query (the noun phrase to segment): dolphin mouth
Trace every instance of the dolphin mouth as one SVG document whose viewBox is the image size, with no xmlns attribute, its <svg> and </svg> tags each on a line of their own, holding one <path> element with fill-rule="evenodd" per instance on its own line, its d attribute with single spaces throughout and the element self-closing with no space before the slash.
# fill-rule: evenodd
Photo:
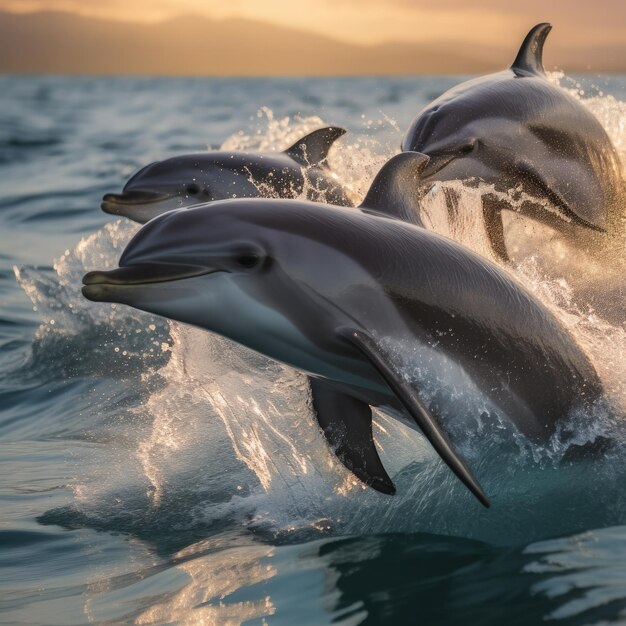
<svg viewBox="0 0 626 626">
<path fill-rule="evenodd" d="M 180 264 L 156 263 L 146 263 L 122 267 L 107 271 L 94 271 L 86 273 L 82 280 L 83 284 L 82 293 L 87 299 L 94 301 L 108 301 L 112 289 L 119 288 L 149 285 L 177 281 L 201 276 L 219 272 L 224 270 L 208 267 Z"/>
<path fill-rule="evenodd" d="M 439 154 L 429 154 L 430 159 L 422 172 L 422 179 L 426 179 L 434 176 L 453 161 L 464 155 L 462 155 L 451 153 L 441 153 Z"/>
<path fill-rule="evenodd" d="M 120 214 L 120 211 L 128 207 L 148 205 L 157 203 L 171 198 L 170 195 L 147 191 L 130 191 L 120 194 L 108 193 L 103 196 L 101 203 L 101 208 L 104 212 L 115 215 Z"/>
</svg>

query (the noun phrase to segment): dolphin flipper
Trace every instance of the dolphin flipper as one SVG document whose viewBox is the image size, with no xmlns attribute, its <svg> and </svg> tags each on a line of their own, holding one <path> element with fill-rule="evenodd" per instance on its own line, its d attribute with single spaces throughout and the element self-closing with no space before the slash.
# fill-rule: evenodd
<svg viewBox="0 0 626 626">
<path fill-rule="evenodd" d="M 364 483 L 380 492 L 391 495 L 395 493 L 395 487 L 383 466 L 375 446 L 372 434 L 372 413 L 369 405 L 338 390 L 330 384 L 322 380 L 310 378 L 313 406 L 319 424 L 329 445 L 343 465 Z"/>
<path fill-rule="evenodd" d="M 490 504 L 478 481 L 474 477 L 463 461 L 453 449 L 447 437 L 413 388 L 397 374 L 388 355 L 380 348 L 372 338 L 363 331 L 352 328 L 343 327 L 338 330 L 338 334 L 347 340 L 363 354 L 375 368 L 386 382 L 407 411 L 413 418 L 425 436 L 442 459 L 479 501 L 484 506 L 488 508 Z"/>
<path fill-rule="evenodd" d="M 529 74 L 534 75 L 545 76 L 545 72 L 542 59 L 544 43 L 552 27 L 549 23 L 540 23 L 531 29 L 525 38 L 522 44 L 515 60 L 510 69 L 518 75 L 525 75 Z"/>
<path fill-rule="evenodd" d="M 293 145 L 283 152 L 302 165 L 309 167 L 316 167 L 325 166 L 329 150 L 336 140 L 342 136 L 347 132 L 345 129 L 337 127 L 325 127 L 312 132 L 300 139 Z"/>
<path fill-rule="evenodd" d="M 420 190 L 421 174 L 430 160 L 428 156 L 419 152 L 405 151 L 391 158 L 381 169 L 375 178 L 365 198 L 359 208 L 366 212 L 387 215 L 415 225 L 423 226 L 420 215 L 420 206 L 421 194 Z"/>
</svg>

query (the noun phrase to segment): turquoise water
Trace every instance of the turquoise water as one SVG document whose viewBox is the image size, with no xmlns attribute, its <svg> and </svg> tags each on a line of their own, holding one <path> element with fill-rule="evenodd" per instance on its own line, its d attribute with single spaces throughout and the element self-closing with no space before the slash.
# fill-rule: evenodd
<svg viewBox="0 0 626 626">
<path fill-rule="evenodd" d="M 463 396 L 456 399 L 464 428 L 455 437 L 492 500 L 492 509 L 484 511 L 444 469 L 420 436 L 379 413 L 374 429 L 384 462 L 399 490 L 393 499 L 360 487 L 332 458 L 311 416 L 303 376 L 211 335 L 119 306 L 88 303 L 79 294 L 84 271 L 112 267 L 136 226 L 98 211 L 102 194 L 117 190 L 140 165 L 172 155 L 212 147 L 281 149 L 322 123 L 343 125 L 350 131 L 331 154 L 331 166 L 357 200 L 382 162 L 399 149 L 402 132 L 418 109 L 460 79 L 456 77 L 228 80 L 0 77 L 0 623 L 5 624 L 415 624 L 626 624 L 626 451 L 624 447 L 626 314 L 619 304 L 607 318 L 577 300 L 576 274 L 594 275 L 594 286 L 614 295 L 624 288 L 623 271 L 587 266 L 574 273 L 551 255 L 562 243 L 533 226 L 527 236 L 543 244 L 517 253 L 513 272 L 554 311 L 592 356 L 607 388 L 608 408 L 574 418 L 581 436 L 610 431 L 619 445 L 592 461 L 567 463 L 559 446 L 534 447 L 498 422 L 485 424 L 476 418 L 480 399 Z M 602 120 L 622 154 L 626 154 L 626 77 L 562 79 Z M 483 252 L 485 244 L 471 219 L 473 196 L 465 198 L 470 218 L 459 232 L 440 220 L 441 197 L 435 191 L 425 202 L 432 226 Z"/>
</svg>

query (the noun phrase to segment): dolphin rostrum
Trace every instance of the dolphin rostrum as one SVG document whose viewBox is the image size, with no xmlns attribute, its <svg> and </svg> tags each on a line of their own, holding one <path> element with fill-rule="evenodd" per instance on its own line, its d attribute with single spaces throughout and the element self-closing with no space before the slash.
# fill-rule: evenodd
<svg viewBox="0 0 626 626">
<path fill-rule="evenodd" d="M 83 279 L 83 293 L 89 300 L 121 303 L 216 332 L 271 358 L 293 366 L 310 375 L 314 411 L 327 440 L 343 464 L 363 482 L 386 494 L 396 490 L 381 462 L 373 440 L 371 405 L 385 409 L 421 430 L 444 461 L 485 507 L 489 500 L 446 434 L 446 410 L 429 405 L 423 393 L 431 371 L 441 366 L 445 376 L 452 366 L 458 368 L 521 432 L 534 439 L 546 440 L 574 406 L 595 400 L 602 388 L 591 362 L 553 315 L 502 269 L 451 240 L 397 218 L 419 206 L 419 177 L 429 158 L 413 153 L 400 153 L 381 168 L 360 211 L 305 201 L 260 199 L 227 200 L 168 213 L 148 222 L 133 238 L 121 256 L 118 270 L 89 272 Z M 407 208 L 395 202 L 405 196 Z M 422 374 L 407 374 L 417 368 Z"/>
<path fill-rule="evenodd" d="M 534 27 L 525 38 L 515 60 L 509 69 L 461 83 L 447 91 L 423 109 L 412 122 L 403 139 L 402 149 L 429 154 L 431 160 L 422 177 L 424 185 L 439 181 L 472 180 L 493 184 L 496 192 L 513 192 L 515 203 L 504 200 L 497 194 L 485 195 L 483 202 L 484 222 L 494 254 L 504 260 L 508 260 L 501 211 L 514 209 L 557 230 L 577 244 L 592 248 L 605 245 L 608 237 L 624 237 L 626 197 L 619 155 L 598 119 L 580 102 L 566 91 L 548 80 L 542 62 L 543 47 L 551 26 L 543 22 Z M 607 234 L 598 238 L 598 232 Z"/>
<path fill-rule="evenodd" d="M 296 198 L 304 194 L 307 199 L 345 206 L 353 206 L 339 182 L 330 173 L 327 164 L 328 149 L 347 131 L 337 127 L 325 127 L 310 133 L 282 152 L 239 152 L 217 151 L 177 156 L 150 164 L 137 172 L 128 180 L 121 194 L 108 193 L 103 198 L 101 207 L 104 212 L 127 217 L 139 223 L 144 223 L 163 213 L 176 208 L 184 208 L 202 203 L 229 198 L 260 197 Z"/>
</svg>

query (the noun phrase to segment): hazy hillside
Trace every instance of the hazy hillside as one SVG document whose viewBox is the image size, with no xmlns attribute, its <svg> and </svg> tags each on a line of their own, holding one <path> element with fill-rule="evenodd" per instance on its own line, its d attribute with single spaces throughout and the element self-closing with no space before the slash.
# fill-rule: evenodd
<svg viewBox="0 0 626 626">
<path fill-rule="evenodd" d="M 216 21 L 196 16 L 187 16 L 152 25 L 144 25 L 86 18 L 64 13 L 38 13 L 22 15 L 0 12 L 0 72 L 13 73 L 144 74 L 183 75 L 321 75 L 447 73 L 480 72 L 504 67 L 514 57 L 519 41 L 512 41 L 509 49 L 490 48 L 455 42 L 420 45 L 393 43 L 370 47 L 352 45 L 304 32 L 246 20 Z M 626 56 L 623 48 L 587 51 L 549 48 L 546 60 L 547 67 L 557 66 L 567 70 L 626 71 Z"/>
</svg>

